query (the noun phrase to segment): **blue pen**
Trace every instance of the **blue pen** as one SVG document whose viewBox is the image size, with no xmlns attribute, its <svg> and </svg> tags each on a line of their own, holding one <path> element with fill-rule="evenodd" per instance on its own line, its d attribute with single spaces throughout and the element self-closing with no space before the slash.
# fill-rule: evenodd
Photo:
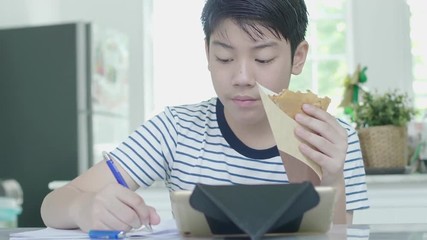
<svg viewBox="0 0 427 240">
<path fill-rule="evenodd" d="M 104 159 L 105 159 L 108 166 L 118 183 L 124 187 L 125 187 L 129 189 L 129 187 L 122 176 L 117 168 L 114 163 L 111 157 L 108 152 L 104 151 L 102 152 Z M 144 226 L 148 231 L 152 231 L 152 228 L 150 224 L 144 224 Z M 141 230 L 142 228 L 138 229 L 133 229 L 136 230 Z"/>
<path fill-rule="evenodd" d="M 112 160 L 112 159 L 108 153 L 104 151 L 103 154 L 104 159 L 105 159 L 107 164 L 115 178 L 119 184 L 127 188 L 129 188 L 129 187 L 120 173 Z"/>
<path fill-rule="evenodd" d="M 110 230 L 90 230 L 88 234 L 91 239 L 121 239 L 126 237 L 124 236 L 126 236 L 124 231 Z"/>
</svg>

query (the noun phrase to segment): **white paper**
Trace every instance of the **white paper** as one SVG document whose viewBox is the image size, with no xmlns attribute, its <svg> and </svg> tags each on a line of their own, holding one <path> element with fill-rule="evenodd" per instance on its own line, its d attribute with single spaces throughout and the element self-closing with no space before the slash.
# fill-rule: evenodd
<svg viewBox="0 0 427 240">
<path fill-rule="evenodd" d="M 39 230 L 31 231 L 17 233 L 13 233 L 10 235 L 10 239 L 21 239 L 19 240 L 26 239 L 73 239 L 89 239 L 88 235 L 82 231 L 80 230 L 68 230 L 49 228 Z"/>
<path fill-rule="evenodd" d="M 16 233 L 12 233 L 10 236 L 10 240 L 27 240 L 42 239 L 90 239 L 87 233 L 80 230 L 67 230 L 51 228 L 44 228 L 46 229 Z M 167 220 L 163 220 L 159 225 L 152 225 L 153 231 L 151 232 L 144 230 L 134 232 L 130 232 L 126 234 L 127 238 L 175 238 L 179 237 L 179 232 L 175 222 L 172 218 Z"/>
</svg>

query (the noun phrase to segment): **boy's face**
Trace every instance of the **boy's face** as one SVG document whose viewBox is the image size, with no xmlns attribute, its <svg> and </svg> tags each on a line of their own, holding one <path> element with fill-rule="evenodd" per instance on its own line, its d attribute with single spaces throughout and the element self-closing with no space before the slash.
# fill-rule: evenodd
<svg viewBox="0 0 427 240">
<path fill-rule="evenodd" d="M 291 59 L 291 51 L 290 44 L 284 39 L 279 39 L 275 36 L 267 29 L 260 26 L 259 28 L 263 33 L 263 37 L 257 37 L 256 33 L 251 34 L 257 38 L 253 40 L 247 33 L 231 20 L 226 19 L 219 25 L 211 35 L 209 46 L 205 46 L 208 60 L 208 67 L 211 73 L 214 88 L 219 98 L 224 105 L 224 109 L 227 119 L 233 121 L 251 124 L 255 124 L 260 121 L 265 121 L 265 112 L 263 108 L 256 83 L 257 82 L 275 92 L 279 92 L 284 88 L 288 87 L 291 74 L 299 74 L 303 67 L 308 49 L 308 45 L 305 41 L 299 45 L 295 53 L 293 65 Z"/>
</svg>

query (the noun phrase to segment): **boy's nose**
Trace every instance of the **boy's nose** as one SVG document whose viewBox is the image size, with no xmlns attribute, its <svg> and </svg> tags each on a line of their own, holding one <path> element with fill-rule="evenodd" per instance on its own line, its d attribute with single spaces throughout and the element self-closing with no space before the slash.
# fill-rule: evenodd
<svg viewBox="0 0 427 240">
<path fill-rule="evenodd" d="M 237 65 L 234 76 L 233 77 L 233 85 L 250 86 L 255 85 L 255 80 L 253 77 L 252 70 L 248 63 L 241 63 Z"/>
</svg>

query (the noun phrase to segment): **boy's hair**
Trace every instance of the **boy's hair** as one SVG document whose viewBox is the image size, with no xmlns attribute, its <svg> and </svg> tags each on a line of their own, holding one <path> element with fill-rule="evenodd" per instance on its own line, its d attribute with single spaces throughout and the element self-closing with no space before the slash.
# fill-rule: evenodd
<svg viewBox="0 0 427 240">
<path fill-rule="evenodd" d="M 304 40 L 308 22 L 307 11 L 304 0 L 207 0 L 202 12 L 201 19 L 206 40 L 209 44 L 211 34 L 222 21 L 226 19 L 231 19 L 237 24 L 253 39 L 262 38 L 263 34 L 257 25 L 263 26 L 279 39 L 283 38 L 290 42 L 292 57 L 293 58 L 296 47 Z"/>
</svg>

